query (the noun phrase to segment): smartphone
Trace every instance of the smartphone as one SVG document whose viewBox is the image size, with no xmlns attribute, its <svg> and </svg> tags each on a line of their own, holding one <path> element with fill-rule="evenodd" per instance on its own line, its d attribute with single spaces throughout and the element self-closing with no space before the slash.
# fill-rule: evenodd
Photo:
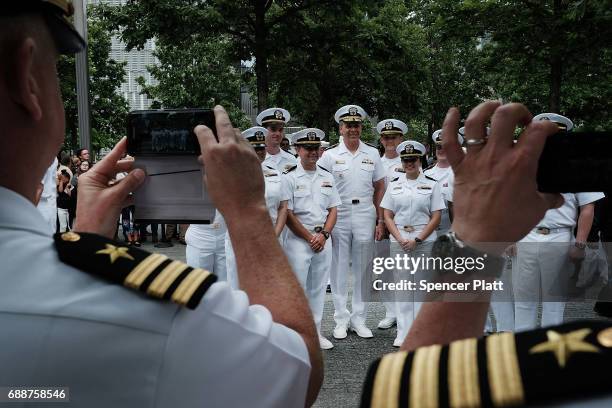
<svg viewBox="0 0 612 408">
<path fill-rule="evenodd" d="M 606 131 L 604 132 L 560 132 L 548 138 L 538 164 L 537 182 L 539 192 L 558 193 L 597 192 L 612 191 L 612 132 Z"/>
<path fill-rule="evenodd" d="M 136 221 L 142 223 L 182 223 L 186 224 L 199 223 L 211 223 L 214 218 L 215 210 L 203 183 L 204 170 L 197 160 L 201 152 L 197 138 L 193 130 L 197 125 L 202 124 L 210 128 L 216 136 L 214 112 L 208 109 L 165 109 L 135 111 L 128 113 L 127 130 L 127 151 L 135 160 L 135 167 L 143 169 L 147 176 L 142 186 L 134 192 L 135 206 L 134 216 Z"/>
</svg>

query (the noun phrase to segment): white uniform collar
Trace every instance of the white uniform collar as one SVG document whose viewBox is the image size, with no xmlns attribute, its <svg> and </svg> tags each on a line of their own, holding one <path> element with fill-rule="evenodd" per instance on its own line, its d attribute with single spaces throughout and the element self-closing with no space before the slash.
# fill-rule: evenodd
<svg viewBox="0 0 612 408">
<path fill-rule="evenodd" d="M 24 197 L 13 191 L 0 186 L 0 228 L 5 229 L 27 230 L 45 236 L 50 236 L 46 222 L 39 210 L 28 200 Z"/>
<path fill-rule="evenodd" d="M 423 183 L 428 184 L 431 180 L 428 179 L 424 174 L 422 170 L 421 170 L 419 175 L 416 179 L 412 180 L 407 178 L 405 174 L 402 174 L 402 181 L 406 183 Z"/>
<path fill-rule="evenodd" d="M 338 154 L 351 153 L 346 146 L 346 145 L 343 140 L 340 144 L 339 142 L 339 147 Z M 367 153 L 366 145 L 363 141 L 359 141 L 358 151 L 365 153 Z"/>
<path fill-rule="evenodd" d="M 296 177 L 301 177 L 307 174 L 306 170 L 302 167 L 301 160 L 298 160 L 297 167 L 295 171 L 296 173 Z M 323 175 L 321 173 L 323 170 L 320 169 L 318 165 L 316 165 L 315 168 L 315 175 L 319 176 Z"/>
</svg>

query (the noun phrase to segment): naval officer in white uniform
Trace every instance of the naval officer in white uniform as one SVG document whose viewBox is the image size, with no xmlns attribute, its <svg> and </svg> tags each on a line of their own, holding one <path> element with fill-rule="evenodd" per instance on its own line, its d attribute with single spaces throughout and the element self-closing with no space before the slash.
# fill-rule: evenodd
<svg viewBox="0 0 612 408">
<path fill-rule="evenodd" d="M 126 149 L 125 139 L 79 179 L 79 202 L 74 230 L 52 237 L 36 207 L 36 192 L 45 171 L 64 140 L 64 115 L 56 68 L 59 53 L 72 53 L 83 50 L 86 45 L 69 21 L 72 8 L 68 1 L 25 0 L 4 5 L 0 10 L 0 53 L 4 69 L 0 71 L 0 256 L 4 261 L 0 273 L 0 362 L 0 383 L 4 387 L 47 388 L 56 384 L 69 388 L 70 407 L 283 407 L 312 405 L 322 381 L 322 365 L 316 331 L 306 299 L 273 235 L 265 206 L 260 165 L 249 147 L 238 143 L 228 116 L 220 106 L 215 109 L 218 144 L 211 130 L 200 125 L 196 129 L 207 173 L 207 188 L 216 206 L 224 213 L 235 242 L 246 292 L 233 292 L 226 283 L 216 283 L 213 274 L 112 240 L 121 209 L 145 178 L 143 170 L 132 170 L 133 162 L 119 160 Z M 108 185 L 117 172 L 130 172 L 118 184 Z M 36 161 L 14 161 L 9 157 L 36 157 Z M 243 171 L 259 176 L 245 181 Z"/>
<path fill-rule="evenodd" d="M 572 262 L 576 262 L 583 258 L 587 238 L 592 225 L 594 213 L 594 202 L 605 197 L 602 192 L 587 192 L 583 193 L 562 193 L 565 202 L 560 208 L 548 210 L 543 218 L 517 245 L 517 271 L 512 278 L 515 298 L 515 330 L 520 331 L 537 328 L 538 304 L 542 301 L 541 327 L 563 323 L 565 303 L 559 296 L 565 292 L 569 275 L 574 267 Z M 562 131 L 572 131 L 573 123 L 570 119 L 558 114 L 546 113 L 534 116 L 533 121 L 549 120 L 557 124 Z M 577 227 L 575 239 L 573 233 L 573 227 Z"/>
<path fill-rule="evenodd" d="M 321 129 L 308 128 L 293 134 L 292 141 L 300 159 L 297 165 L 285 172 L 288 191 L 288 217 L 287 224 L 290 230 L 285 243 L 285 248 L 290 264 L 307 295 L 319 334 L 321 349 L 331 349 L 334 345 L 321 334 L 321 324 L 326 290 L 332 258 L 332 245 L 330 236 L 337 220 L 337 208 L 341 202 L 332 174 L 328 170 L 316 165 L 319 157 L 318 151 L 325 134 Z"/>
<path fill-rule="evenodd" d="M 283 242 L 281 235 L 286 224 L 288 196 L 284 178 L 278 170 L 269 165 L 271 163 L 266 161 L 266 129 L 262 127 L 253 127 L 242 132 L 242 135 L 254 149 L 261 163 L 261 167 L 263 174 L 265 189 L 265 198 L 266 206 L 274 228 L 275 233 L 279 242 Z M 241 287 L 239 282 L 235 256 L 231 239 L 231 234 L 227 233 L 225 239 L 226 261 L 226 270 L 228 283 L 236 290 Z M 236 166 L 240 167 L 240 163 L 235 163 Z"/>
<path fill-rule="evenodd" d="M 380 158 L 386 173 L 385 182 L 385 190 L 388 185 L 390 180 L 404 174 L 400 157 L 396 149 L 401 142 L 408 129 L 407 125 L 402 121 L 395 119 L 386 119 L 379 122 L 376 127 L 376 131 L 380 137 L 380 141 L 385 148 L 384 155 Z M 385 316 L 378 324 L 378 329 L 388 329 L 396 325 L 396 311 L 395 302 L 390 301 L 383 302 L 385 309 Z M 389 257 L 390 253 L 390 244 L 388 231 L 384 233 L 383 239 L 375 242 L 376 250 L 376 257 Z"/>
<path fill-rule="evenodd" d="M 430 254 L 434 242 L 437 237 L 436 230 L 440 222 L 440 213 L 445 207 L 439 182 L 423 174 L 421 160 L 426 151 L 424 146 L 420 143 L 415 141 L 404 141 L 397 147 L 397 151 L 401 158 L 404 174 L 392 179 L 381 202 L 381 206 L 384 210 L 385 223 L 391 235 L 391 257 L 406 254 L 410 257 L 425 257 Z M 421 300 L 412 292 L 403 294 L 398 291 L 396 298 L 397 333 L 393 345 L 398 348 L 403 342 L 420 308 Z M 419 280 L 422 270 L 416 271 L 395 271 L 395 282 L 405 279 Z"/>
<path fill-rule="evenodd" d="M 437 161 L 434 165 L 427 168 L 424 172 L 425 175 L 430 177 L 439 182 L 443 198 L 447 207 L 441 211 L 441 221 L 437 231 L 441 234 L 447 233 L 450 228 L 452 217 L 452 209 L 454 174 L 449 162 L 442 144 L 442 130 L 438 129 L 432 135 L 432 139 L 435 145 Z M 458 135 L 459 144 L 462 145 L 464 139 L 460 132 Z"/>
<path fill-rule="evenodd" d="M 334 317 L 336 324 L 333 335 L 337 339 L 346 338 L 349 327 L 361 337 L 368 338 L 373 336 L 371 331 L 365 324 L 367 314 L 366 305 L 362 300 L 362 280 L 367 279 L 365 269 L 374 251 L 374 239 L 381 240 L 384 233 L 383 216 L 379 205 L 384 193 L 384 184 L 385 172 L 377 149 L 361 141 L 362 123 L 367 116 L 366 112 L 358 105 L 346 105 L 336 112 L 335 119 L 339 126 L 342 142 L 324 152 L 318 164 L 332 172 L 343 204 L 338 209 L 338 218 L 332 240 L 332 254 L 331 286 L 335 310 Z M 352 312 L 348 311 L 347 306 L 349 269 L 353 275 Z"/>
<path fill-rule="evenodd" d="M 288 111 L 282 108 L 269 108 L 257 114 L 256 121 L 258 125 L 266 129 L 265 146 L 266 153 L 265 158 L 265 164 L 277 170 L 281 173 L 296 165 L 298 160 L 290 153 L 280 148 L 281 142 L 285 136 L 284 131 L 285 125 L 290 121 L 290 115 Z"/>
</svg>

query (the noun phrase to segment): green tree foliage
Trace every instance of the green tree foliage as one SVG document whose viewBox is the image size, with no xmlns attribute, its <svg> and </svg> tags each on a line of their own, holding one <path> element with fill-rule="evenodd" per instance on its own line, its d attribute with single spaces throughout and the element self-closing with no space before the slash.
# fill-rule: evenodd
<svg viewBox="0 0 612 408">
<path fill-rule="evenodd" d="M 146 93 L 167 106 L 209 105 L 220 102 L 229 107 L 233 117 L 238 119 L 238 88 L 247 82 L 237 70 L 238 61 L 255 59 L 253 86 L 261 107 L 282 106 L 290 111 L 297 125 L 322 127 L 334 138 L 337 129 L 332 115 L 338 107 L 350 103 L 360 104 L 376 119 L 395 117 L 409 123 L 409 137 L 427 142 L 431 133 L 440 126 L 449 106 L 458 106 L 464 115 L 482 100 L 490 98 L 525 102 L 532 112 L 555 111 L 567 115 L 579 125 L 590 128 L 610 128 L 609 102 L 612 91 L 609 38 L 611 28 L 609 0 L 384 0 L 372 2 L 340 0 L 333 1 L 211 0 L 130 0 L 124 6 L 105 9 L 104 14 L 121 33 L 129 48 L 142 46 L 148 38 L 156 38 L 161 66 L 150 71 L 160 84 L 152 86 L 142 83 Z M 368 133 L 367 137 L 375 140 L 377 135 Z"/>
<path fill-rule="evenodd" d="M 125 73 L 124 69 L 125 63 L 121 63 L 109 58 L 111 47 L 111 40 L 110 31 L 104 22 L 99 17 L 95 7 L 90 10 L 88 21 L 88 53 L 89 75 L 89 99 L 91 114 L 90 120 L 92 147 L 94 151 L 107 147 L 111 147 L 125 134 L 128 105 L 126 100 L 117 91 L 124 79 Z M 75 60 L 74 56 L 61 56 L 58 65 L 58 71 L 64 103 L 66 118 L 66 140 L 64 150 L 76 149 L 79 147 L 78 124 L 76 94 L 76 83 Z"/>
<path fill-rule="evenodd" d="M 239 105 L 241 81 L 240 68 L 226 63 L 230 59 L 227 55 L 229 42 L 226 38 L 220 38 L 209 42 L 197 42 L 189 47 L 178 46 L 174 44 L 158 44 L 154 53 L 160 64 L 147 68 L 153 77 L 159 82 L 155 85 L 147 84 L 142 77 L 137 79 L 144 92 L 149 98 L 158 101 L 160 105 L 166 108 L 176 108 L 213 107 L 218 104 L 223 105 L 229 113 L 233 123 L 237 126 L 243 128 L 249 126 L 249 120 L 241 110 Z"/>
<path fill-rule="evenodd" d="M 483 2 L 471 0 L 462 2 L 456 15 L 460 20 L 472 18 L 472 34 L 483 39 L 482 51 L 485 56 L 481 64 L 488 84 L 504 101 L 522 101 L 535 113 L 547 111 L 565 114 L 578 124 L 591 128 L 605 127 L 611 125 L 609 102 L 612 91 L 612 78 L 610 70 L 610 39 L 612 35 L 612 11 L 609 0 L 542 0 L 538 1 L 522 0 L 492 1 Z"/>
<path fill-rule="evenodd" d="M 255 67 L 257 87 L 257 99 L 261 106 L 268 106 L 268 96 L 270 85 L 268 76 L 269 58 L 275 53 L 280 52 L 293 45 L 289 40 L 276 34 L 277 29 L 298 24 L 304 11 L 318 7 L 335 6 L 339 3 L 348 3 L 348 0 L 304 0 L 298 1 L 276 0 L 179 0 L 128 0 L 124 6 L 110 7 L 105 10 L 108 21 L 122 30 L 122 36 L 129 49 L 143 46 L 147 39 L 156 38 L 163 44 L 170 45 L 190 46 L 197 43 L 213 41 L 221 36 L 228 36 L 233 65 L 241 60 L 250 60 L 254 57 L 257 62 Z"/>
</svg>

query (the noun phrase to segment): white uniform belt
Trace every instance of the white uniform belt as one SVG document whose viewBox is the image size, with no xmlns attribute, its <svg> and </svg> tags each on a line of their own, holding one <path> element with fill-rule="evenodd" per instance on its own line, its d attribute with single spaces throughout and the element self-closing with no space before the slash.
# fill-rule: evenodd
<svg viewBox="0 0 612 408">
<path fill-rule="evenodd" d="M 396 224 L 396 225 L 400 231 L 401 230 L 408 232 L 412 232 L 414 231 L 419 227 L 423 227 L 427 225 L 427 224 L 408 225 L 404 225 Z"/>
<path fill-rule="evenodd" d="M 368 203 L 373 204 L 373 197 L 351 197 L 353 198 L 349 198 L 346 204 L 348 205 L 349 204 L 355 205 L 356 204 L 361 204 Z"/>
<path fill-rule="evenodd" d="M 534 227 L 533 232 L 543 235 L 548 235 L 554 233 L 568 232 L 571 231 L 571 227 L 551 228 L 539 226 L 535 228 Z"/>
</svg>

